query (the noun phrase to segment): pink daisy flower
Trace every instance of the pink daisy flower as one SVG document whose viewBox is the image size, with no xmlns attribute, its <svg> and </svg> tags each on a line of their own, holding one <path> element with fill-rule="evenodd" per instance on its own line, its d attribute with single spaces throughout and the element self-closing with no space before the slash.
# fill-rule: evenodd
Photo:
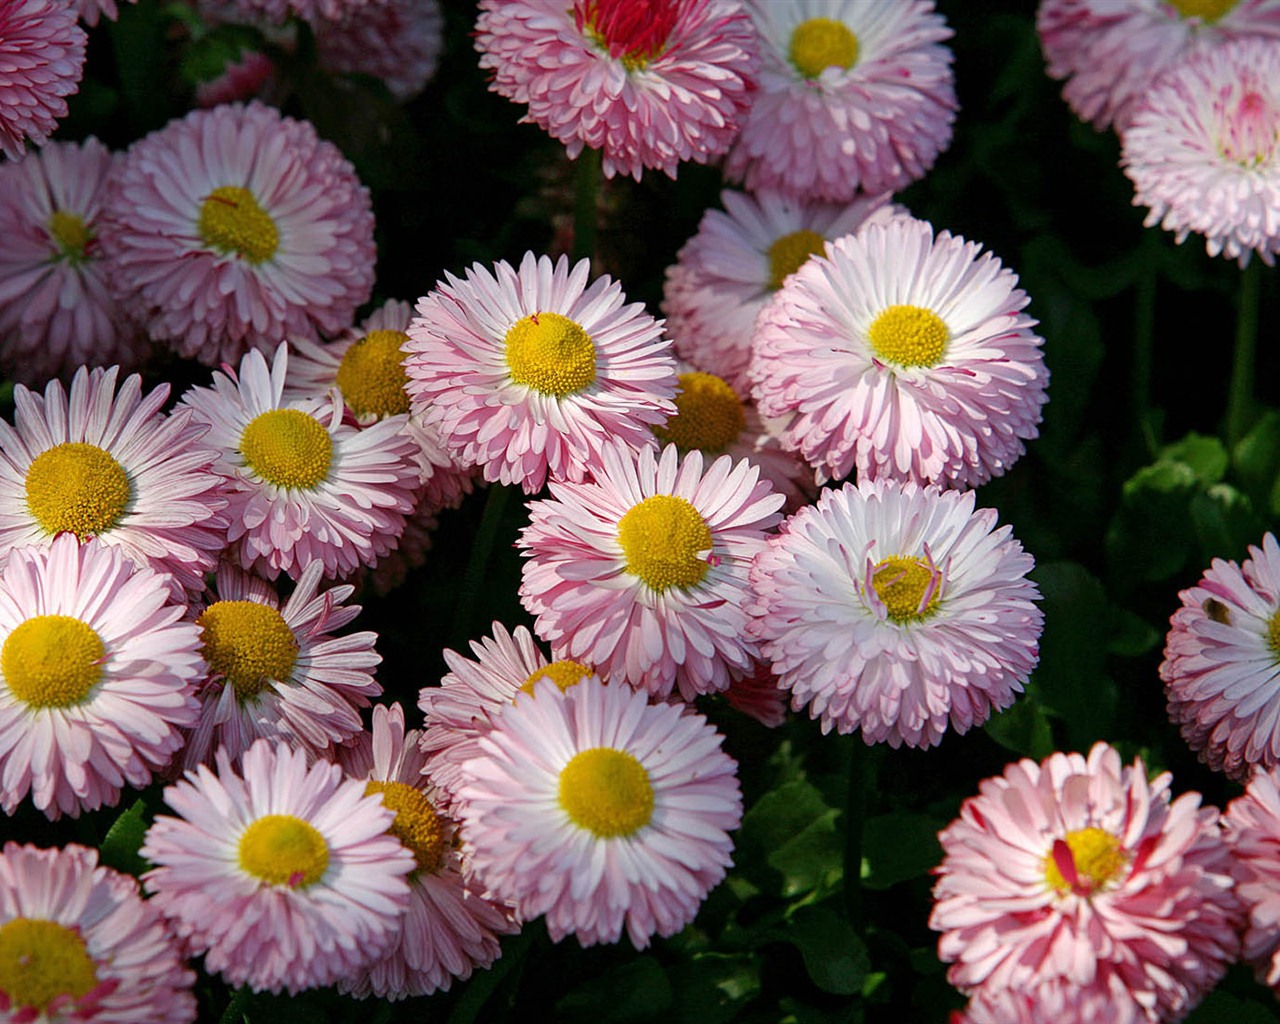
<svg viewBox="0 0 1280 1024">
<path fill-rule="evenodd" d="M 1035 604 L 1039 589 L 1025 576 L 1035 564 L 1006 526 L 997 529 L 994 509 L 975 510 L 973 494 L 878 481 L 823 492 L 816 504 L 791 516 L 751 566 L 747 632 L 791 696 L 795 711 L 807 706 L 824 732 L 860 730 L 865 742 L 928 748 L 939 743 L 948 725 L 961 734 L 1013 702 L 1036 663 L 1043 616 Z"/>
<path fill-rule="evenodd" d="M 1180 592 L 1181 608 L 1173 614 L 1160 670 L 1169 705 L 1170 719 L 1179 726 L 1183 737 L 1206 765 L 1242 780 L 1258 765 L 1267 770 L 1280 763 L 1280 695 L 1275 687 L 1280 674 L 1280 548 L 1274 535 L 1267 533 L 1260 548 L 1252 546 L 1243 565 L 1215 558 L 1196 586 Z"/>
<path fill-rule="evenodd" d="M 227 564 L 220 567 L 210 599 L 194 620 L 199 628 L 203 675 L 196 689 L 201 709 L 199 722 L 190 733 L 181 761 L 184 768 L 213 763 L 214 750 L 224 749 L 230 763 L 235 764 L 258 738 L 281 739 L 316 756 L 330 756 L 332 746 L 351 740 L 362 732 L 361 710 L 383 691 L 372 675 L 381 658 L 374 648 L 376 634 L 368 631 L 334 636 L 360 614 L 359 605 L 344 605 L 354 589 L 348 584 L 319 590 L 322 565 L 317 561 L 307 565 L 288 599 L 282 603 L 272 583 Z"/>
<path fill-rule="evenodd" d="M 488 968 L 500 955 L 499 936 L 519 930 L 511 907 L 489 897 L 469 879 L 469 867 L 463 858 L 456 823 L 442 812 L 439 794 L 423 774 L 425 757 L 419 748 L 419 731 L 405 729 L 402 708 L 397 704 L 373 708 L 372 735 L 364 733 L 352 744 L 338 750 L 338 760 L 351 777 L 367 781 L 367 793 L 379 795 L 396 816 L 390 830 L 415 856 L 415 869 L 410 875 L 410 902 L 395 943 L 381 959 L 339 982 L 339 991 L 362 998 L 370 996 L 394 1000 L 448 990 L 454 979 L 467 980 L 475 967 Z"/>
<path fill-rule="evenodd" d="M 439 524 L 434 509 L 425 498 L 421 498 L 416 508 L 406 517 L 404 530 L 398 539 L 394 550 L 379 558 L 378 562 L 365 576 L 366 581 L 378 595 L 384 596 L 404 583 L 412 571 L 424 565 L 433 542 L 433 536 Z"/>
<path fill-rule="evenodd" d="M 455 797 L 461 780 L 461 765 L 479 754 L 478 738 L 492 729 L 494 719 L 522 692 L 531 692 L 538 679 L 551 678 L 562 689 L 595 675 L 591 667 L 571 660 L 549 661 L 525 626 L 517 626 L 512 633 L 496 620 L 492 625 L 492 636 L 470 644 L 475 659 L 469 659 L 447 648 L 442 654 L 450 670 L 437 685 L 421 688 L 418 705 L 424 713 L 426 728 L 420 739 L 426 762 L 425 771 L 450 801 Z"/>
<path fill-rule="evenodd" d="M 1150 208 L 1144 223 L 1173 231 L 1179 244 L 1192 232 L 1205 236 L 1208 254 L 1236 259 L 1243 268 L 1255 252 L 1269 266 L 1280 251 L 1280 37 L 1246 39 L 1193 53 L 1149 90 L 1123 136 L 1122 166 L 1135 187 L 1134 204 Z"/>
<path fill-rule="evenodd" d="M 228 19 L 243 23 L 251 23 L 263 19 L 272 24 L 281 24 L 293 15 L 313 24 L 323 19 L 332 21 L 341 20 L 360 12 L 366 12 L 384 0 L 229 0 Z"/>
<path fill-rule="evenodd" d="M 1093 981 L 1080 983 L 1053 976 L 1026 988 L 990 990 L 985 987 L 977 989 L 957 1024 L 1111 1024 L 1140 1024 L 1151 1019 L 1136 1001 L 1121 972 L 1108 963 L 1098 963 Z M 1160 1020 L 1179 1020 L 1181 1015 Z"/>
<path fill-rule="evenodd" d="M 165 801 L 179 816 L 157 815 L 139 852 L 156 866 L 143 876 L 143 884 L 180 939 L 194 954 L 205 953 L 204 968 L 234 985 L 247 985 L 254 991 L 290 992 L 337 983 L 383 954 L 394 942 L 410 898 L 406 875 L 415 868 L 414 855 L 388 832 L 395 816 L 377 796 L 366 796 L 364 782 L 345 778 L 340 767 L 320 760 L 308 767 L 306 753 L 260 739 L 243 756 L 243 774 L 237 773 L 223 750 L 218 752 L 216 772 L 202 765 L 165 791 Z"/>
<path fill-rule="evenodd" d="M 1280 37 L 1280 3 L 1275 0 L 1040 0 L 1036 23 L 1051 78 L 1065 81 L 1062 96 L 1076 116 L 1100 131 L 1112 126 L 1122 135 L 1128 128 L 1149 87 L 1193 51 L 1214 49 L 1228 40 L 1247 36 Z"/>
<path fill-rule="evenodd" d="M 604 176 L 629 175 L 639 180 L 644 168 L 660 170 L 674 178 L 680 161 L 705 163 L 728 151 L 752 99 L 759 67 L 759 45 L 750 19 L 736 2 L 710 0 L 481 0 L 475 38 L 481 67 L 492 72 L 491 90 L 529 108 L 524 120 L 534 122 L 566 146 L 569 158 L 576 158 L 585 146 L 601 150 Z"/>
<path fill-rule="evenodd" d="M 974 487 L 1004 473 L 1025 450 L 1024 441 L 1037 436 L 1048 378 L 1035 320 L 1020 312 L 1029 302 L 1014 273 L 978 245 L 910 217 L 899 217 L 831 243 L 826 256 L 812 258 L 783 285 L 760 315 L 750 373 L 761 415 L 780 419 L 782 445 L 799 451 L 823 479 L 842 479 L 856 468 L 861 480 L 888 477 L 962 488 Z"/>
<path fill-rule="evenodd" d="M 187 411 L 161 412 L 170 392 L 167 383 L 143 396 L 139 375 L 126 376 L 117 393 L 118 367 L 77 371 L 67 391 L 59 381 L 50 381 L 42 395 L 19 384 L 14 390 L 15 426 L 0 421 L 0 566 L 13 548 L 39 543 L 65 531 L 118 548 L 136 563 L 169 573 L 177 589 L 200 592 L 225 543 L 223 479 L 211 468 L 218 454 L 202 441 L 206 430 Z"/>
<path fill-rule="evenodd" d="M 615 440 L 640 448 L 655 444 L 650 428 L 675 413 L 676 366 L 660 324 L 637 303 L 626 305 L 620 286 L 606 275 L 587 285 L 590 263 L 585 258 L 572 267 L 564 256 L 555 263 L 527 252 L 517 270 L 501 260 L 491 273 L 476 263 L 461 280 L 446 272 L 446 281 L 418 302 L 417 315 L 408 328 L 406 365 L 413 412 L 438 432 L 456 462 L 483 467 L 485 480 L 521 485 L 527 494 L 540 491 L 547 478 L 583 481 L 599 461 L 601 448 Z"/>
<path fill-rule="evenodd" d="M 271 348 L 284 337 L 335 334 L 349 326 L 356 308 L 370 296 L 375 255 L 370 198 L 350 163 L 308 123 L 284 117 L 276 110 L 255 102 L 194 111 L 134 144 L 124 156 L 104 205 L 104 228 L 100 235 L 117 300 L 140 314 L 151 336 L 172 346 L 181 355 L 211 365 L 238 361 L 247 348 Z"/>
<path fill-rule="evenodd" d="M 67 115 L 67 96 L 76 93 L 83 73 L 87 39 L 86 33 L 76 22 L 76 6 L 63 0 L 0 0 L 0 119 L 0 150 L 14 161 L 24 155 L 27 139 L 37 146 L 43 144 L 53 132 L 59 119 Z"/>
<path fill-rule="evenodd" d="M 787 709 L 786 692 L 779 685 L 778 680 L 769 666 L 762 662 L 756 664 L 749 672 L 733 679 L 724 696 L 729 705 L 759 722 L 766 727 L 775 728 L 783 724 Z"/>
<path fill-rule="evenodd" d="M 21 160 L 0 164 L 0 236 L 7 241 L 0 254 L 0 366 L 9 379 L 40 386 L 53 376 L 68 376 L 81 365 L 137 364 L 146 352 L 147 344 L 127 323 L 108 292 L 97 234 L 102 194 L 115 157 L 93 138 L 81 144 L 52 142 Z"/>
<path fill-rule="evenodd" d="M 479 743 L 481 755 L 463 765 L 468 780 L 459 793 L 465 842 L 478 877 L 500 897 L 512 900 L 525 920 L 543 913 L 553 942 L 573 933 L 583 946 L 619 941 L 624 926 L 635 948 L 645 949 L 652 935 L 670 936 L 694 919 L 703 897 L 724 877 L 732 846 L 728 833 L 740 824 L 741 800 L 734 761 L 720 749 L 722 738 L 701 716 L 673 704 L 651 705 L 643 693 L 591 679 L 560 692 L 552 681 L 539 681 L 531 694 L 520 694 Z"/>
<path fill-rule="evenodd" d="M 1276 769 L 1272 767 L 1254 773 L 1244 794 L 1230 802 L 1223 818 L 1225 840 L 1231 852 L 1231 870 L 1246 919 L 1242 935 L 1243 957 L 1255 970 L 1258 981 L 1280 995 L 1280 842 L 1280 791 Z"/>
<path fill-rule="evenodd" d="M 313 24 L 319 66 L 329 72 L 367 75 L 381 80 L 397 100 L 406 101 L 419 94 L 435 72 L 443 45 L 443 20 L 437 0 L 377 0 L 350 12 L 340 20 L 316 19 Z"/>
<path fill-rule="evenodd" d="M 939 956 L 951 965 L 947 978 L 965 993 L 1043 992 L 1056 986 L 1101 986 L 1126 1013 L 1104 1018 L 1158 1023 L 1182 1019 L 1215 984 L 1238 953 L 1239 904 L 1231 886 L 1229 849 L 1220 836 L 1217 809 L 1201 806 L 1198 792 L 1171 799 L 1167 771 L 1149 781 L 1141 759 L 1124 768 L 1115 749 L 1099 742 L 1088 755 L 1055 753 L 1040 764 L 1025 759 L 980 784 L 979 795 L 965 800 L 958 818 L 939 834 L 943 850 L 930 926 L 940 932 Z"/>
<path fill-rule="evenodd" d="M 92 541 L 82 544 L 72 534 L 61 534 L 48 545 L 14 550 L 0 579 L 0 807 L 10 815 L 30 792 L 34 805 L 52 819 L 116 804 L 123 786 L 144 787 L 182 745 L 181 728 L 193 725 L 198 711 L 192 688 L 200 670 L 197 629 L 182 620 L 186 605 L 175 603 L 165 576 L 127 562 L 118 550 Z"/>
<path fill-rule="evenodd" d="M 229 541 L 237 547 L 242 566 L 275 578 L 281 571 L 297 579 L 312 560 L 322 562 L 326 577 L 346 576 L 391 551 L 411 510 L 419 476 L 402 417 L 392 416 L 361 429 L 343 422 L 341 397 L 335 392 L 326 400 L 288 402 L 282 399 L 288 364 L 288 345 L 280 344 L 269 368 L 263 353 L 251 350 L 241 361 L 240 372 L 214 372 L 212 387 L 192 387 L 182 399 L 197 421 L 209 425 L 208 442 L 220 452 L 217 467 L 227 478 Z"/>
<path fill-rule="evenodd" d="M 4 951 L 4 982 L 0 989 L 0 1011 L 8 1021 L 96 1020 L 137 1024 L 186 1024 L 196 1019 L 197 1005 L 191 990 L 195 977 L 182 961 L 155 906 L 142 899 L 135 880 L 98 864 L 98 851 L 73 844 L 61 849 L 45 849 L 9 842 L 0 851 L 0 946 Z"/>
<path fill-rule="evenodd" d="M 92 28 L 97 25 L 100 17 L 104 16 L 112 21 L 117 20 L 118 10 L 116 0 L 76 0 L 76 7 L 79 19 Z M 130 3 L 136 3 L 138 0 L 125 0 Z"/>
<path fill-rule="evenodd" d="M 551 643 L 557 655 L 596 667 L 604 677 L 664 696 L 677 688 L 685 699 L 728 688 L 732 672 L 751 669 L 756 647 L 744 634 L 748 618 L 742 608 L 747 586 L 747 566 L 765 543 L 765 533 L 779 521 L 782 500 L 751 463 L 723 456 L 706 466 L 699 451 L 682 456 L 669 444 L 658 458 L 650 448 L 637 452 L 619 445 L 606 450 L 595 480 L 586 484 L 550 483 L 552 498 L 530 503 L 530 524 L 516 541 L 525 556 L 520 593 L 523 606 L 536 617 L 537 634 Z"/>
<path fill-rule="evenodd" d="M 763 62 L 759 92 L 725 165 L 726 174 L 753 192 L 776 190 L 808 200 L 848 203 L 859 193 L 896 192 L 925 174 L 950 142 L 956 107 L 950 50 L 940 44 L 952 34 L 930 0 L 754 0 L 748 5 L 762 39 Z"/>
<path fill-rule="evenodd" d="M 677 262 L 666 271 L 663 310 L 677 353 L 699 368 L 719 375 L 741 394 L 750 390 L 747 372 L 755 319 L 774 291 L 812 255 L 824 253 L 826 242 L 851 232 L 869 218 L 881 219 L 895 208 L 887 206 L 887 196 L 861 197 L 847 204 L 807 203 L 776 193 L 749 194 L 727 190 L 720 194 L 725 210 L 707 210 L 700 222 L 697 233 L 678 251 Z"/>
<path fill-rule="evenodd" d="M 220 75 L 196 84 L 195 97 L 197 107 L 206 108 L 264 97 L 273 78 L 275 66 L 271 58 L 258 51 L 242 49 L 237 59 L 225 63 Z"/>
</svg>

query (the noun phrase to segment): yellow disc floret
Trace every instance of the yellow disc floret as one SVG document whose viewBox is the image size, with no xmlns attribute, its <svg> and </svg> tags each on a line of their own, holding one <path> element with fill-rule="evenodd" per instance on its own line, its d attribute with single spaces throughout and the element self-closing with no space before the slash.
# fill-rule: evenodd
<svg viewBox="0 0 1280 1024">
<path fill-rule="evenodd" d="M 792 33 L 788 49 L 788 57 L 793 66 L 805 77 L 811 79 L 819 77 L 827 67 L 849 69 L 856 63 L 859 52 L 859 43 L 857 37 L 844 23 L 830 18 L 819 17 L 806 20 L 798 25 Z"/>
<path fill-rule="evenodd" d="M 642 828 L 651 820 L 654 804 L 653 790 L 647 771 L 635 757 L 627 752 L 599 746 L 580 752 L 567 763 L 560 773 L 558 795 L 560 804 L 573 823 L 601 838 L 630 836 Z"/>
<path fill-rule="evenodd" d="M 290 682 L 299 647 L 293 632 L 279 611 L 267 605 L 246 599 L 214 602 L 196 620 L 201 629 L 201 653 L 212 672 L 222 677 L 234 688 L 237 698 L 243 701 L 256 697 L 271 681 Z"/>
<path fill-rule="evenodd" d="M 1268 645 L 1273 655 L 1280 661 L 1280 611 L 1276 611 L 1269 620 L 1267 633 Z"/>
<path fill-rule="evenodd" d="M 522 318 L 509 329 L 505 337 L 505 358 L 513 381 L 546 395 L 562 398 L 582 391 L 593 383 L 596 377 L 596 349 L 590 337 L 578 323 L 557 313 L 542 312 Z"/>
<path fill-rule="evenodd" d="M 332 459 L 332 440 L 327 430 L 315 417 L 297 409 L 274 409 L 260 414 L 247 424 L 241 435 L 239 449 L 248 467 L 264 480 L 279 487 L 313 490 L 327 478 Z"/>
<path fill-rule="evenodd" d="M 883 360 L 905 367 L 933 367 L 942 359 L 951 334 L 942 319 L 930 310 L 911 305 L 892 305 L 883 311 L 868 328 L 868 339 L 873 349 Z"/>
<path fill-rule="evenodd" d="M 1045 880 L 1049 887 L 1061 893 L 1072 891 L 1085 895 L 1100 890 L 1117 877 L 1127 864 L 1129 857 L 1117 837 L 1097 827 L 1087 827 L 1067 833 L 1064 841 L 1075 869 L 1076 879 L 1074 885 L 1064 875 L 1051 849 L 1044 859 Z"/>
<path fill-rule="evenodd" d="M 919 558 L 893 556 L 873 567 L 872 584 L 878 598 L 884 604 L 889 619 L 898 623 L 923 620 L 935 611 L 939 600 L 939 588 L 937 584 L 937 570 Z M 933 591 L 926 602 L 926 594 L 932 586 Z"/>
<path fill-rule="evenodd" d="M 48 535 L 71 531 L 82 539 L 104 533 L 117 525 L 128 507 L 132 494 L 129 478 L 125 471 L 109 453 L 95 445 L 79 442 L 66 442 L 54 446 L 38 454 L 28 468 L 25 478 L 26 503 L 32 516 Z"/>
<path fill-rule="evenodd" d="M 824 253 L 825 239 L 821 234 L 807 229 L 800 229 L 776 239 L 768 248 L 767 255 L 770 270 L 769 285 L 772 290 L 780 288 L 788 276 L 796 272 L 812 255 Z"/>
<path fill-rule="evenodd" d="M 618 539 L 626 561 L 626 571 L 638 577 L 652 589 L 662 591 L 672 587 L 687 589 L 699 583 L 706 574 L 708 562 L 698 554 L 710 551 L 712 544 L 712 536 L 708 525 L 694 506 L 683 498 L 671 495 L 655 495 L 630 508 L 619 521 Z"/>
<path fill-rule="evenodd" d="M 397 816 L 388 831 L 415 855 L 416 871 L 434 874 L 439 871 L 449 847 L 449 837 L 445 820 L 439 816 L 431 802 L 421 790 L 402 782 L 370 780 L 366 787 L 366 795 L 380 794 L 384 805 Z"/>
<path fill-rule="evenodd" d="M 222 254 L 236 254 L 252 264 L 264 262 L 275 255 L 279 242 L 279 234 L 275 223 L 247 188 L 235 186 L 223 186 L 214 189 L 204 200 L 199 211 L 198 228 L 200 236 L 207 246 Z"/>
<path fill-rule="evenodd" d="M 710 454 L 721 453 L 737 440 L 745 426 L 745 413 L 741 401 L 730 385 L 718 376 L 701 372 L 679 374 L 679 390 L 674 400 L 678 412 L 662 427 L 654 427 L 653 432 L 663 443 L 674 443 L 681 452 L 697 450 Z"/>
<path fill-rule="evenodd" d="M 520 687 L 519 691 L 532 694 L 536 683 L 545 678 L 554 682 L 561 692 L 563 692 L 580 681 L 593 675 L 594 671 L 588 666 L 572 660 L 565 659 L 556 661 L 542 667 L 531 673 Z"/>
<path fill-rule="evenodd" d="M 16 917 L 0 925 L 0 992 L 7 998 L 7 1009 L 16 1016 L 7 1019 L 40 1019 L 56 998 L 67 997 L 74 1002 L 89 994 L 98 984 L 96 966 L 79 931 L 56 922 L 37 918 Z M 71 1007 L 64 1005 L 58 1019 L 65 1013 L 72 1018 Z M 21 1012 L 32 1007 L 36 1012 L 33 1018 Z"/>
<path fill-rule="evenodd" d="M 323 877 L 329 863 L 329 847 L 320 832 L 309 823 L 292 815 L 274 814 L 258 818 L 247 827 L 238 844 L 238 858 L 240 866 L 244 871 L 268 884 L 296 889 L 313 885 Z"/>
<path fill-rule="evenodd" d="M 349 347 L 343 356 L 337 372 L 336 381 L 346 403 L 358 417 L 375 416 L 379 418 L 409 412 L 410 400 L 406 388 L 408 377 L 403 365 L 404 354 L 403 345 L 409 338 L 403 331 L 375 330 L 364 336 Z"/>
<path fill-rule="evenodd" d="M 95 236 L 82 217 L 69 211 L 58 209 L 51 214 L 46 224 L 47 229 L 58 248 L 60 257 L 74 264 L 80 263 L 85 259 L 87 246 Z"/>
<path fill-rule="evenodd" d="M 1214 23 L 1236 6 L 1238 0 L 1166 0 L 1170 5 L 1174 7 L 1183 18 L 1198 18 L 1207 23 Z"/>
<path fill-rule="evenodd" d="M 11 693 L 30 708 L 67 708 L 84 702 L 101 678 L 105 647 L 97 632 L 81 620 L 69 615 L 36 615 L 24 621 L 11 631 L 0 649 L 0 670 Z"/>
</svg>

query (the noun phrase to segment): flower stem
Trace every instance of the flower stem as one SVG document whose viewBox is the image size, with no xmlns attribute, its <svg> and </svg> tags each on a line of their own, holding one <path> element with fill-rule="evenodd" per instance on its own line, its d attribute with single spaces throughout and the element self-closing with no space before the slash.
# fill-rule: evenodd
<svg viewBox="0 0 1280 1024">
<path fill-rule="evenodd" d="M 1253 383 L 1255 371 L 1258 325 L 1258 306 L 1260 283 L 1260 261 L 1254 257 L 1241 273 L 1237 310 L 1237 325 L 1228 404 L 1226 414 L 1228 447 L 1233 448 L 1243 437 L 1253 419 L 1254 409 Z"/>
<path fill-rule="evenodd" d="M 594 259 L 596 252 L 597 222 L 597 200 L 601 175 L 601 151 L 587 146 L 579 155 L 576 161 L 575 182 L 573 257 L 575 261 L 585 258 Z"/>
<path fill-rule="evenodd" d="M 866 918 L 862 885 L 863 833 L 867 809 L 869 791 L 875 784 L 881 750 L 877 747 L 869 747 L 859 734 L 850 735 L 843 871 L 844 900 L 847 915 L 855 930 L 860 933 L 865 930 Z"/>
<path fill-rule="evenodd" d="M 1132 375 L 1133 411 L 1141 441 L 1148 457 L 1154 459 L 1159 450 L 1159 441 L 1152 418 L 1150 405 L 1154 342 L 1154 329 L 1158 271 L 1155 255 L 1149 255 L 1137 279 L 1134 325 L 1134 341 Z"/>
</svg>

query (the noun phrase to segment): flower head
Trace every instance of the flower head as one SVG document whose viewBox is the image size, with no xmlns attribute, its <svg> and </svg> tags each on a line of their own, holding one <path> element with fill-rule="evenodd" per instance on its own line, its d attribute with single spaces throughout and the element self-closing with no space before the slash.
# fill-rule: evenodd
<svg viewBox="0 0 1280 1024">
<path fill-rule="evenodd" d="M 319 65 L 328 72 L 361 74 L 380 79 L 397 100 L 406 101 L 419 94 L 435 72 L 442 47 L 443 18 L 437 0 L 374 0 L 347 12 L 339 19 L 316 18 L 312 23 Z"/>
<path fill-rule="evenodd" d="M 85 59 L 87 35 L 77 23 L 76 5 L 65 0 L 0 0 L 0 127 L 0 151 L 15 161 L 25 153 L 27 139 L 38 146 L 45 142 L 68 111 L 66 97 L 77 92 Z"/>
<path fill-rule="evenodd" d="M 1242 936 L 1242 955 L 1253 967 L 1260 982 L 1280 993 L 1280 930 L 1275 926 L 1280 917 L 1280 779 L 1274 766 L 1254 773 L 1243 795 L 1230 802 L 1223 818 L 1225 839 L 1231 851 L 1231 870 L 1246 918 Z"/>
</svg>

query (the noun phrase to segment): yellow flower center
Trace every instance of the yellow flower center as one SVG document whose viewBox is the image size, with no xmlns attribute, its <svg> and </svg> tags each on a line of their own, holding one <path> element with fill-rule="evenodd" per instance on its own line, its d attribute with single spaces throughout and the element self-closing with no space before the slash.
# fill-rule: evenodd
<svg viewBox="0 0 1280 1024">
<path fill-rule="evenodd" d="M 408 377 L 403 365 L 404 354 L 403 346 L 409 337 L 402 331 L 375 330 L 352 344 L 342 358 L 337 374 L 336 382 L 346 403 L 357 416 L 376 416 L 380 418 L 409 412 L 410 400 L 406 388 Z"/>
<path fill-rule="evenodd" d="M 1279 661 L 1280 659 L 1280 611 L 1276 611 L 1269 621 L 1267 635 L 1269 648 Z M 1215 621 L 1223 621 L 1218 619 L 1210 612 L 1210 617 L 1215 619 Z"/>
<path fill-rule="evenodd" d="M 133 495 L 127 473 L 110 454 L 95 445 L 79 442 L 60 443 L 40 453 L 31 463 L 25 477 L 25 491 L 28 510 L 43 530 L 50 535 L 71 531 L 82 539 L 104 533 L 119 523 Z"/>
<path fill-rule="evenodd" d="M 1235 7 L 1238 0 L 1166 0 L 1183 18 L 1198 18 L 1207 23 L 1214 23 L 1225 14 Z"/>
<path fill-rule="evenodd" d="M 685 499 L 671 495 L 654 495 L 627 510 L 619 522 L 618 539 L 626 561 L 626 571 L 638 577 L 650 587 L 660 592 L 672 587 L 687 589 L 700 582 L 708 569 L 708 562 L 698 555 L 712 548 L 712 535 L 706 522 L 694 506 Z"/>
<path fill-rule="evenodd" d="M 569 761 L 560 773 L 558 793 L 559 802 L 573 823 L 601 839 L 632 835 L 651 821 L 654 803 L 653 792 L 648 773 L 636 758 L 628 752 L 600 747 L 581 751 Z"/>
<path fill-rule="evenodd" d="M 821 234 L 807 229 L 801 229 L 778 238 L 769 246 L 767 253 L 770 269 L 769 286 L 773 290 L 780 288 L 788 276 L 795 272 L 812 256 L 824 253 L 825 239 Z"/>
<path fill-rule="evenodd" d="M 234 253 L 255 265 L 273 257 L 279 245 L 279 234 L 274 221 L 262 208 L 249 190 L 238 186 L 223 186 L 214 189 L 202 203 L 198 220 L 198 231 L 206 245 L 222 254 Z"/>
<path fill-rule="evenodd" d="M 923 620 L 935 611 L 939 600 L 940 580 L 938 570 L 919 558 L 893 556 L 881 562 L 872 569 L 872 584 L 877 596 L 884 605 L 889 618 L 897 623 Z M 926 601 L 926 592 L 932 590 Z"/>
<path fill-rule="evenodd" d="M 575 661 L 566 659 L 553 662 L 531 673 L 520 687 L 518 691 L 532 694 L 536 683 L 540 680 L 546 678 L 554 682 L 561 692 L 594 674 L 593 668 Z"/>
<path fill-rule="evenodd" d="M 279 611 L 259 602 L 243 600 L 213 602 L 196 620 L 201 629 L 202 656 L 212 672 L 224 678 L 234 689 L 237 697 L 241 702 L 253 699 L 272 681 L 290 682 L 299 647 L 295 636 Z"/>
<path fill-rule="evenodd" d="M 388 831 L 415 855 L 416 871 L 434 874 L 439 871 L 448 850 L 448 837 L 445 820 L 438 815 L 433 805 L 422 791 L 402 782 L 371 780 L 366 787 L 366 795 L 380 794 L 384 805 L 397 816 Z"/>
<path fill-rule="evenodd" d="M 15 917 L 0 926 L 0 992 L 7 996 L 9 1012 L 17 1015 L 10 1019 L 28 1019 L 19 1012 L 32 1007 L 38 1019 L 58 997 L 69 997 L 74 1002 L 89 994 L 98 984 L 96 966 L 79 931 L 50 920 Z"/>
<path fill-rule="evenodd" d="M 327 868 L 329 860 L 329 848 L 324 838 L 314 826 L 292 815 L 274 814 L 258 818 L 247 827 L 238 844 L 238 862 L 245 872 L 271 885 L 286 886 L 292 889 L 308 887 L 321 879 Z"/>
<path fill-rule="evenodd" d="M 702 371 L 679 374 L 679 390 L 674 401 L 678 412 L 662 427 L 654 427 L 653 432 L 664 443 L 673 442 L 682 453 L 696 449 L 711 454 L 722 452 L 737 440 L 745 426 L 745 414 L 742 403 L 729 384 L 719 377 Z"/>
<path fill-rule="evenodd" d="M 0 670 L 11 693 L 30 708 L 65 708 L 83 703 L 100 679 L 105 647 L 97 632 L 80 619 L 63 615 L 37 615 L 22 622 L 9 634 L 0 650 Z"/>
<path fill-rule="evenodd" d="M 47 222 L 46 227 L 58 247 L 60 257 L 74 264 L 85 261 L 87 245 L 96 237 L 81 216 L 69 211 L 59 209 L 54 211 Z"/>
<path fill-rule="evenodd" d="M 542 393 L 560 398 L 581 392 L 596 380 L 596 349 L 590 337 L 575 321 L 556 313 L 542 312 L 522 318 L 509 329 L 505 337 L 505 357 L 513 381 Z"/>
<path fill-rule="evenodd" d="M 868 328 L 868 339 L 873 349 L 883 360 L 905 367 L 931 367 L 937 365 L 943 356 L 950 333 L 945 323 L 932 311 L 912 305 L 893 305 L 884 310 Z"/>
<path fill-rule="evenodd" d="M 857 37 L 844 23 L 830 18 L 820 17 L 804 21 L 794 29 L 789 43 L 788 58 L 800 73 L 809 79 L 818 78 L 827 67 L 848 69 L 856 63 L 859 52 L 859 43 Z"/>
<path fill-rule="evenodd" d="M 1066 849 L 1057 856 L 1052 848 L 1044 859 L 1045 882 L 1053 889 L 1061 893 L 1072 891 L 1085 895 L 1100 890 L 1123 870 L 1129 859 L 1118 838 L 1099 828 L 1089 827 L 1069 832 L 1062 842 Z M 1073 864 L 1076 877 L 1073 883 L 1059 864 L 1059 859 L 1069 859 L 1068 871 Z"/>
<path fill-rule="evenodd" d="M 326 428 L 315 417 L 297 409 L 274 409 L 260 414 L 247 424 L 241 435 L 239 449 L 249 468 L 263 479 L 281 488 L 314 489 L 327 478 L 332 459 L 332 441 Z"/>
</svg>

